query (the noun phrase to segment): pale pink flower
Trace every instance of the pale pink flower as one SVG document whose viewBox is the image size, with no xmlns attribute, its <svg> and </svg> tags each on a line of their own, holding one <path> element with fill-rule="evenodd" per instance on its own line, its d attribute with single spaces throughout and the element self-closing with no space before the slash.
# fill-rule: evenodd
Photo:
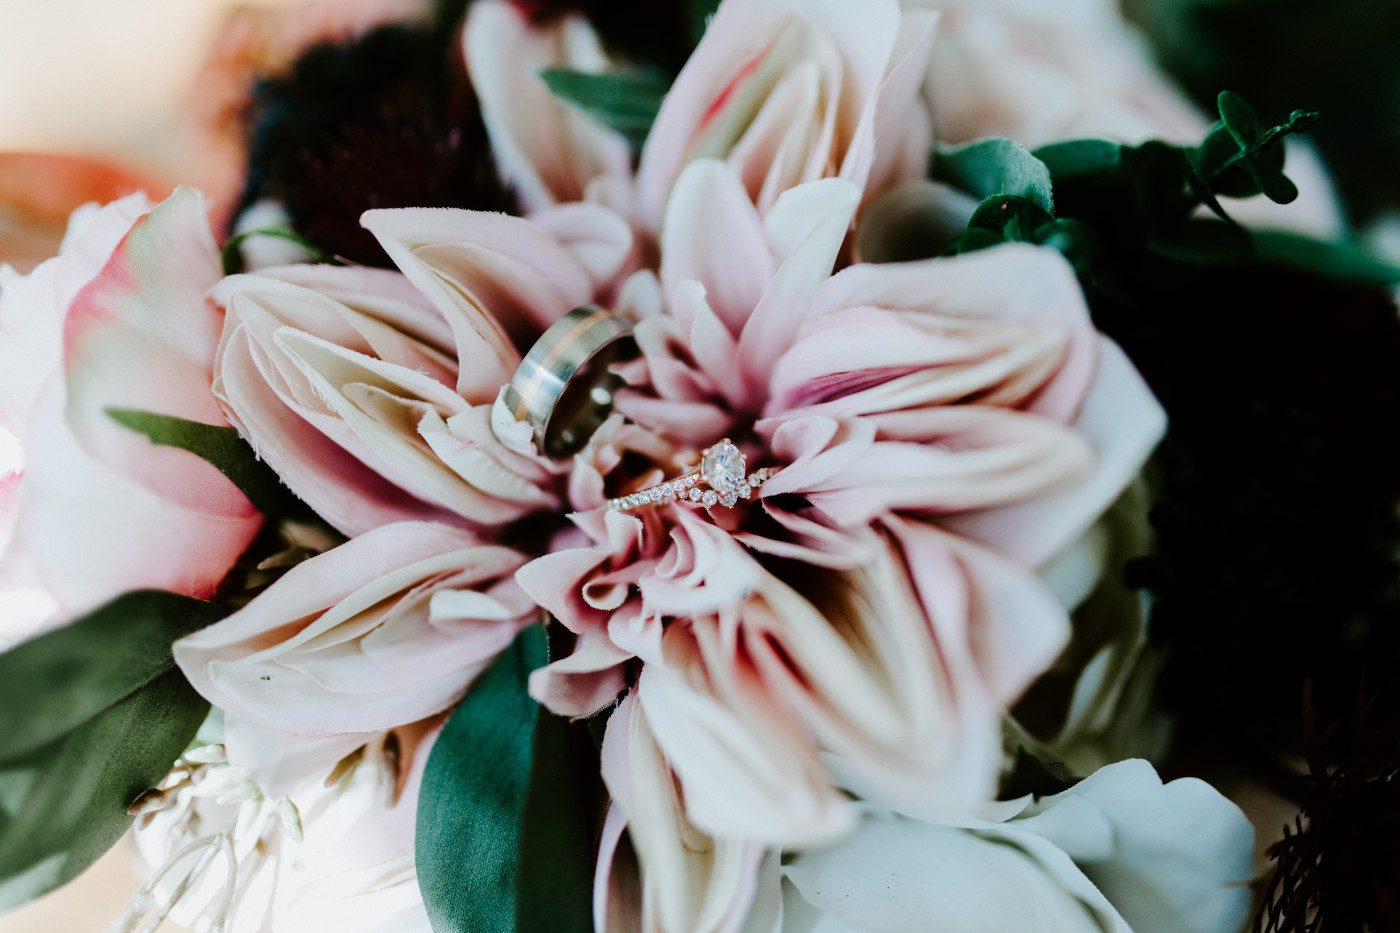
<svg viewBox="0 0 1400 933">
<path fill-rule="evenodd" d="M 247 765 L 273 793 L 335 760 L 377 732 L 425 719 L 455 704 L 478 674 L 536 613 L 512 576 L 527 558 L 512 549 L 483 543 L 460 528 L 428 523 L 397 523 L 381 526 L 294 567 L 240 611 L 174 644 L 174 657 L 194 688 L 231 718 L 255 727 L 239 733 L 252 751 L 259 747 L 260 731 L 272 732 L 268 746 L 307 749 L 305 761 L 287 762 L 254 751 Z"/>
<path fill-rule="evenodd" d="M 553 94 L 538 72 L 550 68 L 596 73 L 608 71 L 612 63 L 586 18 L 573 12 L 541 21 L 533 21 L 521 4 L 500 0 L 479 0 L 470 6 L 462 31 L 462 49 L 499 171 L 527 213 L 560 203 L 584 200 L 600 185 L 626 185 L 631 179 L 631 159 L 627 141 L 619 134 Z"/>
<path fill-rule="evenodd" d="M 620 305 L 635 316 L 642 358 L 622 368 L 631 385 L 616 395 L 620 413 L 576 459 L 569 490 L 577 531 L 517 574 L 528 594 L 579 636 L 575 652 L 534 674 L 530 691 L 557 712 L 578 717 L 597 711 L 628 690 L 633 752 L 652 754 L 661 766 L 618 765 L 605 773 L 641 864 L 644 929 L 729 929 L 729 913 L 699 905 L 733 903 L 763 849 L 818 844 L 850 832 L 856 818 L 847 791 L 922 818 L 964 812 L 993 793 L 1001 755 L 1001 712 L 1057 654 L 1069 632 L 1065 610 L 1032 571 L 1081 534 L 1133 476 L 1164 429 L 1161 411 L 1120 351 L 1095 333 L 1075 275 L 1057 252 L 1014 244 L 956 258 L 832 270 L 861 194 L 855 185 L 835 178 L 792 187 L 762 217 L 735 174 L 719 160 L 696 160 L 677 179 L 661 233 L 661 273 L 639 272 L 620 291 Z M 750 502 L 708 513 L 686 505 L 652 505 L 627 513 L 604 509 L 605 499 L 663 480 L 724 435 L 735 439 L 752 465 L 781 467 Z M 690 866 L 672 837 L 679 832 L 713 841 L 712 866 Z M 661 785 L 638 788 L 643 771 Z"/>
<path fill-rule="evenodd" d="M 0 642 L 14 641 L 91 609 L 128 590 L 151 586 L 208 598 L 260 527 L 261 519 L 246 498 L 218 469 L 188 451 L 157 445 L 111 418 L 109 408 L 135 409 L 217 425 L 227 424 L 209 388 L 221 314 L 204 296 L 221 273 L 201 194 L 183 187 L 155 207 L 141 194 L 78 213 L 59 254 L 24 277 L 0 267 L 0 418 L 19 456 L 19 476 L 6 480 L 0 508 L 0 548 L 9 537 L 0 572 L 29 608 L 4 613 L 8 626 Z"/>
<path fill-rule="evenodd" d="M 722 158 L 742 182 L 744 195 L 765 214 L 783 192 L 801 183 L 834 175 L 849 180 L 871 197 L 892 183 L 924 175 L 931 138 L 927 105 L 919 95 L 937 17 L 923 10 L 902 11 L 897 0 L 833 3 L 816 0 L 725 0 L 665 99 L 644 148 L 637 177 L 638 210 L 644 227 L 659 230 L 671 191 L 686 164 L 698 158 Z"/>
<path fill-rule="evenodd" d="M 491 431 L 491 405 L 530 345 L 549 324 L 576 306 L 612 297 L 612 282 L 632 248 L 627 223 L 603 207 L 575 204 L 550 209 L 529 220 L 497 214 L 429 209 L 370 211 L 363 219 L 403 271 L 397 271 L 293 265 L 224 279 L 213 296 L 228 311 L 214 387 L 231 420 L 291 488 L 336 528 L 351 536 L 395 520 L 434 520 L 481 528 L 498 526 L 533 511 L 558 508 L 553 468 L 546 460 L 505 447 Z"/>
</svg>

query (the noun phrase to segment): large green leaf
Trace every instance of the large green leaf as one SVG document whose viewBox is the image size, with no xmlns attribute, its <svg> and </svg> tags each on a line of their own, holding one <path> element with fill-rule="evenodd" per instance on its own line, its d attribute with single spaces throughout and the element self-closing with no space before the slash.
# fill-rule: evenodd
<svg viewBox="0 0 1400 933">
<path fill-rule="evenodd" d="M 8 909 L 49 891 L 74 877 L 117 841 L 133 820 L 125 811 L 140 793 L 159 782 L 198 730 L 208 708 L 177 669 L 171 669 L 51 743 L 18 758 L 0 762 L 0 910 Z"/>
<path fill-rule="evenodd" d="M 542 626 L 531 626 L 484 673 L 448 721 L 433 748 L 427 764 L 418 805 L 416 847 L 418 881 L 435 933 L 587 933 L 591 928 L 590 900 L 592 840 L 583 793 L 586 783 L 574 776 L 567 722 L 541 709 L 525 692 L 528 674 L 547 661 L 546 635 Z"/>
<path fill-rule="evenodd" d="M 1044 210 L 1053 213 L 1052 181 L 1050 172 L 1045 164 L 1019 143 L 1000 137 L 990 137 L 953 147 L 938 149 L 932 158 L 931 177 L 982 199 L 998 195 L 1011 195 L 1028 199 Z"/>
<path fill-rule="evenodd" d="M 1257 255 L 1262 261 L 1306 270 L 1338 280 L 1385 286 L 1392 286 L 1400 282 L 1400 266 L 1355 244 L 1319 240 L 1281 230 L 1260 230 L 1253 233 Z"/>
<path fill-rule="evenodd" d="M 555 95 L 588 113 L 596 119 L 625 136 L 634 148 L 641 148 L 671 83 L 665 77 L 649 71 L 637 70 L 604 73 L 594 73 L 554 68 L 541 71 L 540 76 Z"/>
<path fill-rule="evenodd" d="M 107 410 L 108 415 L 124 426 L 144 434 L 155 444 L 181 448 L 197 455 L 217 468 L 246 495 L 255 508 L 267 516 L 287 510 L 294 499 L 272 469 L 262 462 L 233 427 L 212 425 L 172 416 L 131 409 L 112 408 Z"/>
<path fill-rule="evenodd" d="M 0 762 L 16 759 L 53 742 L 173 668 L 172 642 L 214 621 L 212 607 L 203 601 L 172 592 L 149 590 L 125 594 L 75 622 L 24 643 L 0 655 Z"/>
</svg>

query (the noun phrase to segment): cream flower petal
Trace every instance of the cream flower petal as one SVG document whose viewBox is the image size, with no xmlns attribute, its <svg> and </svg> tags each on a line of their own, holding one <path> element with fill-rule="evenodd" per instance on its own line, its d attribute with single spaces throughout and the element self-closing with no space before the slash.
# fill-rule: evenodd
<svg viewBox="0 0 1400 933">
<path fill-rule="evenodd" d="M 462 48 L 499 170 L 528 212 L 558 203 L 581 201 L 589 182 L 599 175 L 630 176 L 630 155 L 625 138 L 555 97 L 537 73 L 549 67 L 596 73 L 608 68 L 608 58 L 587 20 L 574 14 L 557 17 L 545 24 L 532 24 L 526 10 L 503 0 L 481 0 L 470 7 L 462 32 Z"/>
<path fill-rule="evenodd" d="M 511 579 L 524 557 L 506 548 L 483 545 L 461 530 L 425 523 L 401 523 L 379 527 L 293 568 L 239 612 L 175 644 L 175 659 L 197 690 L 231 714 L 288 733 L 317 736 L 380 730 L 420 720 L 455 703 L 477 674 L 531 617 L 531 605 Z M 462 619 L 439 594 L 468 589 L 480 594 Z"/>
<path fill-rule="evenodd" d="M 1237 929 L 1250 907 L 1247 883 L 1252 875 L 1253 828 L 1237 807 L 1204 781 L 1188 777 L 1163 783 L 1147 761 L 1134 759 L 1103 767 L 1070 790 L 1035 802 L 1022 819 L 1007 824 L 1039 835 L 1066 851 L 1098 890 L 1130 924 L 1134 933 L 1169 933 L 1178 929 L 1222 933 Z M 1083 845 L 1077 814 L 1056 812 L 1076 800 L 1084 802 L 1112 827 L 1108 846 Z"/>
<path fill-rule="evenodd" d="M 784 900 L 784 933 L 842 933 L 877 930 L 881 933 L 917 933 L 929 929 L 930 918 L 937 917 L 938 929 L 954 933 L 1001 933 L 1012 930 L 1030 933 L 1104 933 L 1096 915 L 1072 893 L 1055 882 L 1035 860 L 1013 846 L 995 844 L 958 829 L 885 817 L 870 817 L 854 837 L 828 850 L 803 853 L 783 869 L 789 883 Z M 1125 927 L 1118 927 L 1114 933 L 1130 933 Z"/>
<path fill-rule="evenodd" d="M 470 406 L 450 387 L 458 382 L 458 372 L 494 359 L 479 341 L 473 354 L 453 353 L 451 327 L 402 276 L 388 271 L 325 267 L 311 270 L 277 269 L 226 278 L 212 294 L 228 309 L 219 370 L 213 386 L 237 426 L 291 488 L 337 528 L 352 535 L 389 521 L 427 518 L 485 526 L 503 524 L 537 508 L 558 505 L 548 488 L 553 476 L 540 459 L 507 450 L 490 428 L 487 405 Z"/>
<path fill-rule="evenodd" d="M 745 324 L 740 339 L 740 352 L 750 393 L 761 397 L 775 361 L 793 344 L 801 324 L 811 310 L 813 296 L 830 275 L 859 200 L 859 190 L 842 179 L 825 179 L 785 191 L 765 220 L 765 232 L 781 262 Z"/>
<path fill-rule="evenodd" d="M 704 159 L 689 164 L 678 178 L 668 204 L 666 223 L 661 232 L 661 262 L 660 277 L 664 294 L 672 297 L 683 281 L 693 278 L 705 287 L 708 303 L 734 336 L 739 333 L 773 277 L 776 267 L 760 218 L 734 174 L 720 161 Z"/>
<path fill-rule="evenodd" d="M 916 89 L 929 53 L 931 16 L 924 11 L 901 12 L 898 3 L 881 0 L 854 5 L 821 0 L 733 0 L 723 3 L 663 103 L 645 147 L 638 171 L 638 201 L 643 224 L 653 229 L 663 224 L 663 209 L 669 213 L 668 194 L 688 161 L 724 157 L 761 213 L 766 213 L 785 189 L 838 173 L 864 187 L 881 148 L 888 150 L 881 163 L 880 181 L 887 182 L 896 165 L 922 174 L 922 166 L 908 157 L 914 150 L 927 151 L 930 123 Z"/>
<path fill-rule="evenodd" d="M 794 492 L 804 495 L 839 524 L 862 524 L 889 510 L 942 514 L 978 511 L 1038 497 L 1086 473 L 1093 460 L 1093 451 L 1078 434 L 1057 422 L 1025 413 L 989 406 L 952 406 L 871 417 L 844 426 L 830 419 L 812 417 L 781 423 L 773 433 L 772 447 L 779 459 L 791 462 L 762 488 L 764 497 Z"/>
<path fill-rule="evenodd" d="M 1106 338 L 1101 338 L 1100 364 L 1094 384 L 1073 428 L 1091 443 L 1098 454 L 1092 472 L 1081 482 L 1039 499 L 984 512 L 949 517 L 946 526 L 958 532 L 988 543 L 1028 566 L 1041 566 L 1086 531 L 1136 475 L 1165 432 L 1167 417 L 1122 350 Z"/>
<path fill-rule="evenodd" d="M 613 797 L 615 810 L 626 816 L 628 837 L 642 867 L 640 900 L 641 930 L 645 933 L 739 933 L 756 890 L 758 865 L 763 855 L 762 848 L 736 840 L 709 837 L 692 825 L 667 761 L 656 741 L 656 728 L 637 699 L 630 694 L 611 716 L 603 745 L 603 776 Z M 627 893 L 625 886 L 608 883 L 618 867 L 612 863 L 600 871 L 601 884 L 609 899 L 594 911 L 614 919 L 625 916 L 636 908 L 613 898 Z"/>
<path fill-rule="evenodd" d="M 816 294 L 811 319 L 845 308 L 881 308 L 897 311 L 931 312 L 965 320 L 1012 323 L 1052 330 L 1069 339 L 1062 364 L 1027 409 L 1063 421 L 1073 420 L 1092 382 L 1098 353 L 1098 338 L 1091 323 L 1083 293 L 1067 261 L 1055 250 L 1023 244 L 1007 244 L 959 256 L 903 263 L 856 264 L 831 277 Z"/>
<path fill-rule="evenodd" d="M 338 530 L 352 536 L 395 521 L 443 519 L 449 515 L 444 510 L 406 495 L 403 491 L 347 450 L 328 419 L 317 420 L 315 410 L 294 406 L 274 388 L 268 377 L 277 378 L 276 367 L 235 324 L 227 334 L 221 354 L 219 375 L 214 388 L 227 407 L 230 420 L 295 493 Z M 308 430 L 307 421 L 320 430 Z"/>
<path fill-rule="evenodd" d="M 528 687 L 531 696 L 556 714 L 579 718 L 592 716 L 614 702 L 627 686 L 623 666 L 633 655 L 616 645 L 602 626 L 581 633 L 573 651 L 567 656 L 533 672 L 530 676 Z"/>
<path fill-rule="evenodd" d="M 571 252 L 554 237 L 524 219 L 500 214 L 449 209 L 395 209 L 366 211 L 361 220 L 411 282 L 433 302 L 452 327 L 462 358 L 482 360 L 478 365 L 460 369 L 457 391 L 475 404 L 489 404 L 520 362 L 519 346 L 528 347 L 543 330 L 574 307 L 591 302 L 595 291 L 593 279 Z M 484 358 L 476 348 L 484 344 L 490 351 Z"/>
<path fill-rule="evenodd" d="M 863 203 L 868 203 L 883 190 L 901 180 L 925 177 L 933 135 L 932 118 L 918 90 L 926 74 L 935 39 L 938 14 L 923 10 L 905 9 L 895 47 L 891 56 L 892 66 L 879 87 L 874 104 L 866 109 L 842 166 L 841 176 L 857 184 L 865 193 Z M 868 147 L 863 143 L 867 124 L 873 129 L 873 143 Z"/>
</svg>

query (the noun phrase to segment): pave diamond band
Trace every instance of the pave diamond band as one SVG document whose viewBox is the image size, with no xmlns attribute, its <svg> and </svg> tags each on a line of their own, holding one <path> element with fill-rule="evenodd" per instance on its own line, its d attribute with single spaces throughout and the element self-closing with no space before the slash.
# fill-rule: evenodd
<svg viewBox="0 0 1400 933">
<path fill-rule="evenodd" d="M 727 438 L 703 452 L 700 466 L 675 479 L 608 501 L 607 505 L 610 510 L 627 511 L 647 505 L 686 502 L 709 508 L 718 505 L 733 507 L 741 499 L 747 499 L 778 471 L 767 467 L 748 473 L 745 455 Z"/>
</svg>

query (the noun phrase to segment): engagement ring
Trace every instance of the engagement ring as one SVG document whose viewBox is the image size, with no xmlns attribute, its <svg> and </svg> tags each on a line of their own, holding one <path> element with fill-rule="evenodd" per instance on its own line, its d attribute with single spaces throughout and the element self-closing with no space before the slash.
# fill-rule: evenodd
<svg viewBox="0 0 1400 933">
<path fill-rule="evenodd" d="M 732 507 L 741 499 L 748 499 L 759 487 L 776 473 L 776 469 L 765 467 L 751 473 L 747 469 L 746 456 L 726 437 L 714 446 L 703 451 L 700 466 L 673 480 L 635 492 L 629 495 L 609 500 L 608 509 L 626 511 L 646 505 L 685 501 L 708 508 L 717 505 Z"/>
</svg>

